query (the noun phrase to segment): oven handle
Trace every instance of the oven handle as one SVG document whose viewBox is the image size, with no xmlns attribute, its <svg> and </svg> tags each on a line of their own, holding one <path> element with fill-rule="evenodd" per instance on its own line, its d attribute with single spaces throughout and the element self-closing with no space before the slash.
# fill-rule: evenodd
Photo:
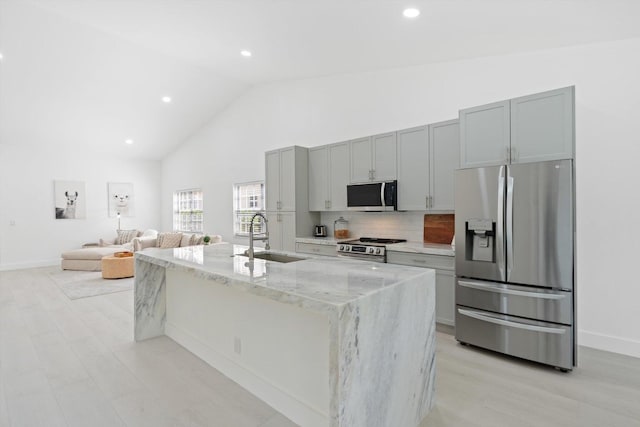
<svg viewBox="0 0 640 427">
<path fill-rule="evenodd" d="M 371 255 L 349 254 L 350 255 L 345 254 L 337 253 L 337 256 L 343 258 L 348 258 L 368 261 L 382 263 L 386 263 L 386 260 L 384 256 L 375 255 Z"/>
<path fill-rule="evenodd" d="M 565 329 L 561 328 L 545 327 L 526 324 L 518 322 L 510 321 L 496 318 L 481 314 L 481 313 L 474 311 L 458 308 L 458 312 L 462 315 L 486 322 L 493 323 L 498 325 L 512 327 L 537 332 L 557 334 L 565 334 Z"/>
<path fill-rule="evenodd" d="M 385 200 L 385 188 L 386 184 L 387 183 L 383 182 L 381 184 L 381 195 L 380 193 L 381 199 L 381 205 L 383 208 L 386 207 Z"/>
</svg>

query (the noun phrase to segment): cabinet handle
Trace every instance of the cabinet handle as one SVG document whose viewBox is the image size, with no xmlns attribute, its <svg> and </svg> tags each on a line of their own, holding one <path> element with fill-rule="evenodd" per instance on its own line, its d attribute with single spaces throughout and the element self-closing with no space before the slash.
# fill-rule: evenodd
<svg viewBox="0 0 640 427">
<path fill-rule="evenodd" d="M 511 160 L 511 151 L 509 146 L 505 147 L 505 160 L 508 164 Z"/>
<path fill-rule="evenodd" d="M 429 207 L 432 208 L 433 208 L 433 196 L 429 196 Z"/>
<path fill-rule="evenodd" d="M 327 205 L 328 209 L 332 208 L 331 207 L 331 202 L 329 199 L 327 202 L 328 207 Z"/>
<path fill-rule="evenodd" d="M 426 260 L 420 259 L 412 259 L 413 262 L 424 264 L 426 263 Z"/>
<path fill-rule="evenodd" d="M 372 180 L 375 179 L 375 171 L 373 168 L 371 171 L 371 178 Z"/>
<path fill-rule="evenodd" d="M 429 206 L 429 196 L 425 196 L 425 206 L 428 210 Z"/>
<path fill-rule="evenodd" d="M 513 162 L 517 162 L 518 158 L 518 155 L 517 148 L 513 147 L 511 149 L 511 159 L 509 159 Z"/>
</svg>

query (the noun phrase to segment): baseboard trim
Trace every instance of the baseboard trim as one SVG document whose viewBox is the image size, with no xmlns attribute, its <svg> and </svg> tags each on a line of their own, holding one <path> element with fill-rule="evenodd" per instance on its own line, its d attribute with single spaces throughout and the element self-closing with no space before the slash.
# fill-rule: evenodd
<svg viewBox="0 0 640 427">
<path fill-rule="evenodd" d="M 640 358 L 640 342 L 625 338 L 606 335 L 582 330 L 578 332 L 578 345 L 597 349 L 626 355 L 638 358 Z"/>
<path fill-rule="evenodd" d="M 46 267 L 51 266 L 60 265 L 60 258 L 56 258 L 55 260 L 45 260 L 33 262 L 29 262 L 9 264 L 0 264 L 0 271 L 7 271 L 28 269 L 33 268 Z"/>
<path fill-rule="evenodd" d="M 192 334 L 178 327 L 169 321 L 165 325 L 165 334 L 213 367 L 274 408 L 299 425 L 312 426 L 325 426 L 329 425 L 328 417 L 274 385 L 264 378 L 259 376 L 225 356 L 221 354 Z"/>
</svg>

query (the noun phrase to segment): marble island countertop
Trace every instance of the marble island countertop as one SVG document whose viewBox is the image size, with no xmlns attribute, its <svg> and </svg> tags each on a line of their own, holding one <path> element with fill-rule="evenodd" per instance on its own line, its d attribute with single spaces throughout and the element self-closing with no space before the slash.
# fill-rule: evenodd
<svg viewBox="0 0 640 427">
<path fill-rule="evenodd" d="M 199 277 L 225 283 L 226 285 L 283 302 L 309 307 L 314 306 L 319 309 L 344 305 L 397 285 L 424 273 L 424 269 L 339 258 L 317 257 L 295 253 L 270 251 L 304 259 L 296 262 L 282 263 L 256 258 L 251 264 L 247 256 L 242 256 L 247 246 L 228 244 L 218 244 L 209 246 L 198 246 L 170 249 L 160 249 L 152 248 L 136 253 L 136 258 L 162 267 L 189 270 L 195 272 Z"/>
<path fill-rule="evenodd" d="M 354 427 L 365 425 L 398 425 L 414 427 L 419 425 L 433 405 L 435 378 L 435 270 L 331 257 L 302 256 L 292 253 L 270 252 L 303 258 L 297 262 L 282 263 L 257 259 L 251 262 L 242 254 L 247 246 L 226 244 L 170 249 L 151 248 L 135 253 L 134 336 L 139 341 L 166 334 L 298 424 L 307 426 Z"/>
</svg>

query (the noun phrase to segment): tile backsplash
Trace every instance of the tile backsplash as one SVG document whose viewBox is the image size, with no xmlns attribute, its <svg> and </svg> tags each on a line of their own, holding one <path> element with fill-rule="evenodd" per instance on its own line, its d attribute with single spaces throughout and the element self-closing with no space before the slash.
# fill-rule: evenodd
<svg viewBox="0 0 640 427">
<path fill-rule="evenodd" d="M 349 229 L 351 237 L 399 238 L 417 242 L 423 241 L 424 225 L 424 212 L 355 212 L 348 211 L 344 212 L 321 212 L 321 223 L 327 226 L 327 231 L 329 236 L 333 236 L 334 221 L 341 216 L 349 221 Z"/>
</svg>

